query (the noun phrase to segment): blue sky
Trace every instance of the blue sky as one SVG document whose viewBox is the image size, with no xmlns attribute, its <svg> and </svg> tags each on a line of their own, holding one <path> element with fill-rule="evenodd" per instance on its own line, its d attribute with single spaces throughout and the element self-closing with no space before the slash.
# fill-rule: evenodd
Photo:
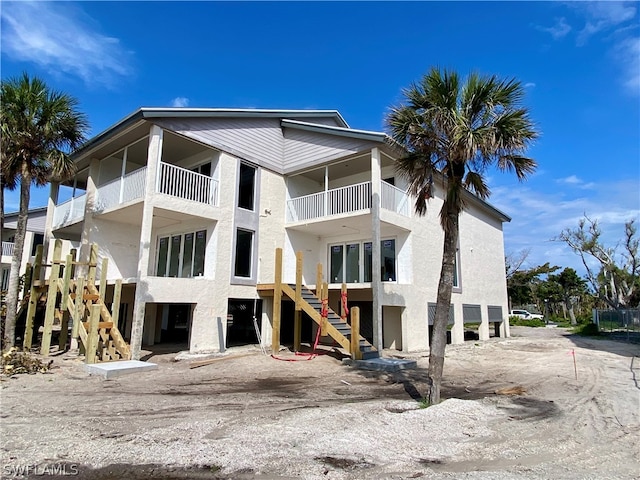
<svg viewBox="0 0 640 480">
<path fill-rule="evenodd" d="M 464 74 L 472 70 L 520 79 L 527 88 L 526 103 L 542 134 L 529 154 L 539 162 L 538 172 L 523 184 L 499 172 L 490 172 L 491 203 L 514 218 L 505 228 L 506 253 L 531 248 L 526 267 L 548 262 L 581 270 L 579 259 L 561 243 L 549 241 L 564 228 L 573 227 L 584 213 L 599 220 L 610 244 L 622 237 L 624 220 L 640 217 L 640 26 L 639 2 L 279 2 L 1 2 L 1 73 L 3 79 L 25 71 L 44 78 L 50 86 L 74 95 L 90 119 L 93 136 L 142 106 L 338 109 L 353 128 L 384 131 L 384 117 L 390 105 L 401 101 L 401 89 L 419 78 L 433 65 L 454 69 Z M 31 207 L 46 205 L 46 191 L 33 191 Z M 9 192 L 6 197 L 6 211 L 17 211 L 17 194 Z"/>
</svg>

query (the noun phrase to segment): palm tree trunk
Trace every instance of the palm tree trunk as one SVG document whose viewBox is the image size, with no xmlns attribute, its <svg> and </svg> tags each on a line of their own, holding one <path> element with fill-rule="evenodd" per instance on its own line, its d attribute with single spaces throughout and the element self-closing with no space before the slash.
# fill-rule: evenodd
<svg viewBox="0 0 640 480">
<path fill-rule="evenodd" d="M 447 214 L 450 227 L 444 231 L 444 248 L 440 278 L 438 287 L 437 300 L 429 358 L 428 379 L 429 385 L 428 402 L 431 406 L 440 402 L 440 392 L 444 363 L 445 349 L 447 341 L 447 330 L 453 284 L 458 235 L 458 228 L 459 222 L 458 213 L 450 210 Z"/>
<path fill-rule="evenodd" d="M 20 268 L 22 260 L 29 208 L 31 178 L 27 171 L 23 170 L 21 177 L 20 192 L 20 203 L 14 245 L 14 251 L 12 259 L 9 282 L 6 301 L 7 312 L 6 313 L 4 335 L 4 348 L 7 349 L 14 346 L 15 340 L 16 315 L 17 313 L 20 276 Z"/>
</svg>

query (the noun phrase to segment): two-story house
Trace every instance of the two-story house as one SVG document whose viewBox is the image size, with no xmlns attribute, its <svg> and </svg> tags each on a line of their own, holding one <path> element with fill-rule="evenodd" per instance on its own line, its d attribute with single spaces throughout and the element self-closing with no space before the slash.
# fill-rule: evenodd
<svg viewBox="0 0 640 480">
<path fill-rule="evenodd" d="M 361 307 L 362 331 L 376 346 L 414 352 L 428 348 L 441 262 L 443 234 L 437 217 L 442 201 L 437 183 L 427 216 L 416 216 L 402 179 L 395 175 L 394 162 L 403 152 L 383 133 L 351 129 L 337 111 L 164 108 L 142 108 L 93 138 L 73 156 L 77 166 L 73 198 L 63 203 L 57 203 L 58 185 L 52 185 L 46 232 L 48 236 L 81 242 L 81 253 L 86 259 L 89 243 L 99 244 L 99 256 L 109 258 L 108 281 L 123 279 L 121 329 L 130 340 L 135 357 L 144 343 L 187 340 L 191 352 L 213 352 L 241 342 L 258 343 L 252 320 L 255 314 L 263 345 L 271 344 L 273 300 L 256 286 L 274 282 L 275 248 L 284 250 L 284 282 L 295 282 L 295 252 L 304 252 L 303 283 L 312 287 L 316 282 L 316 265 L 320 262 L 329 285 L 329 303 L 338 309 L 341 283 L 347 283 L 349 305 Z M 502 224 L 510 217 L 469 194 L 468 207 L 461 217 L 456 283 L 451 306 L 451 339 L 455 344 L 464 340 L 464 324 L 477 323 L 480 340 L 490 337 L 492 324 L 497 335 L 509 335 Z M 282 338 L 285 343 L 292 334 L 287 315 L 293 308 L 283 304 Z M 310 341 L 312 326 L 305 324 L 302 335 Z"/>
<path fill-rule="evenodd" d="M 47 214 L 47 207 L 29 209 L 21 264 L 20 269 L 20 275 L 24 274 L 26 269 L 27 263 L 31 262 L 35 253 L 37 245 L 43 244 Z M 15 241 L 18 219 L 18 212 L 14 212 L 5 214 L 4 225 L 1 234 L 2 244 L 0 264 L 0 288 L 4 293 L 8 288 L 11 265 L 14 252 Z"/>
</svg>

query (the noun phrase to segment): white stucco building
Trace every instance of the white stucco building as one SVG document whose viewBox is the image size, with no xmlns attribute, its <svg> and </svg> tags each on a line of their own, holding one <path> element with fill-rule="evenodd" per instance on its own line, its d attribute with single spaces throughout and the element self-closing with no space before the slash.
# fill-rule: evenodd
<svg viewBox="0 0 640 480">
<path fill-rule="evenodd" d="M 277 246 L 284 249 L 284 281 L 295 282 L 295 251 L 304 252 L 303 284 L 315 286 L 317 263 L 321 263 L 330 283 L 330 305 L 338 309 L 341 282 L 348 283 L 350 305 L 362 307 L 362 333 L 376 345 L 407 351 L 427 349 L 441 263 L 443 234 L 437 217 L 441 204 L 438 185 L 426 216 L 416 217 L 402 181 L 394 172 L 394 161 L 401 154 L 384 133 L 351 129 L 337 111 L 243 110 L 176 108 L 142 108 L 89 141 L 74 157 L 77 167 L 73 199 L 58 203 L 58 185 L 52 185 L 45 235 L 81 243 L 80 254 L 87 257 L 89 243 L 98 243 L 100 256 L 109 258 L 108 280 L 124 279 L 119 329 L 130 339 L 134 356 L 141 345 L 164 341 L 186 341 L 191 352 L 214 352 L 232 344 L 257 342 L 252 317 L 256 311 L 263 345 L 270 345 L 272 297 L 261 297 L 255 285 L 274 282 L 274 253 Z M 464 341 L 464 324 L 477 323 L 480 339 L 489 338 L 491 331 L 508 336 L 508 320 L 502 224 L 510 218 L 469 194 L 467 210 L 461 216 L 456 286 L 453 293 L 451 339 L 455 343 Z M 282 340 L 285 344 L 292 335 L 292 322 L 287 318 L 291 306 L 283 305 Z M 303 341 L 311 341 L 312 327 L 308 321 L 303 328 Z"/>
</svg>

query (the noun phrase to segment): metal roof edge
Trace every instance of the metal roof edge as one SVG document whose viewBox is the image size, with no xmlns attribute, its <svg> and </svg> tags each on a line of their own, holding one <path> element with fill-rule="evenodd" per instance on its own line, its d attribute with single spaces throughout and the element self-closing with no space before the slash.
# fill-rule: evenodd
<svg viewBox="0 0 640 480">
<path fill-rule="evenodd" d="M 312 131 L 320 133 L 331 134 L 363 139 L 383 143 L 387 143 L 387 137 L 384 133 L 340 127 L 328 126 L 288 119 L 283 119 L 281 122 L 283 126 L 301 130 Z"/>
</svg>

